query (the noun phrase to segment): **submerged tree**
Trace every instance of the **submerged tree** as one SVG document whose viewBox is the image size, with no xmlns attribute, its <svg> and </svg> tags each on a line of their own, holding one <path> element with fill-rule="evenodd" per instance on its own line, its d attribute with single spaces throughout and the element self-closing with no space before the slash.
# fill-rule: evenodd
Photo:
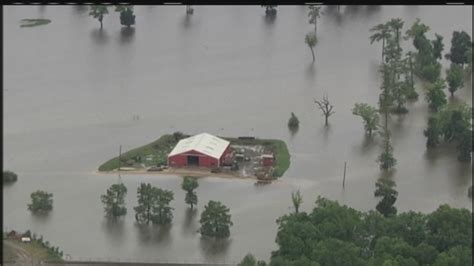
<svg viewBox="0 0 474 266">
<path fill-rule="evenodd" d="M 379 24 L 369 30 L 374 33 L 370 36 L 370 42 L 371 44 L 376 41 L 382 41 L 382 62 L 384 62 L 385 48 L 385 43 L 387 39 L 391 36 L 389 26 L 386 24 Z"/>
<path fill-rule="evenodd" d="M 426 99 L 429 105 L 430 109 L 436 112 L 442 108 L 447 103 L 446 96 L 443 90 L 445 88 L 445 84 L 444 80 L 438 79 L 435 83 L 430 86 L 426 95 Z"/>
<path fill-rule="evenodd" d="M 18 177 L 16 173 L 6 170 L 8 171 L 3 171 L 3 183 L 6 184 L 13 183 L 17 181 Z"/>
<path fill-rule="evenodd" d="M 387 178 L 382 178 L 377 181 L 376 185 L 376 189 L 374 193 L 374 197 L 383 197 L 377 205 L 376 208 L 380 213 L 386 217 L 392 216 L 396 215 L 397 209 L 393 206 L 398 196 L 398 192 L 394 188 L 396 183 L 392 180 Z"/>
<path fill-rule="evenodd" d="M 171 223 L 173 216 L 172 212 L 173 208 L 170 207 L 170 203 L 173 199 L 173 192 L 169 190 L 166 190 L 158 188 L 154 188 L 154 192 L 156 199 L 156 204 L 153 209 L 152 222 L 156 224 L 162 225 Z"/>
<path fill-rule="evenodd" d="M 426 130 L 424 130 L 424 134 L 427 139 L 427 140 L 426 144 L 427 148 L 433 148 L 437 146 L 440 142 L 439 138 L 441 131 L 439 127 L 437 119 L 434 117 L 430 117 L 428 121 L 428 126 Z"/>
<path fill-rule="evenodd" d="M 403 62 L 403 68 L 405 76 L 404 85 L 404 92 L 408 100 L 415 100 L 418 98 L 418 94 L 415 90 L 414 75 L 415 68 L 414 70 L 414 64 L 413 60 L 414 54 L 412 51 L 406 52 L 406 56 Z"/>
<path fill-rule="evenodd" d="M 278 6 L 276 5 L 263 5 L 261 6 L 265 8 L 265 12 L 267 16 L 275 16 L 277 12 L 276 7 Z"/>
<path fill-rule="evenodd" d="M 308 12 L 309 22 L 310 24 L 314 24 L 314 33 L 316 37 L 317 35 L 317 21 L 318 19 L 321 15 L 322 14 L 320 10 L 321 8 L 321 6 L 313 5 L 309 5 L 309 14 Z"/>
<path fill-rule="evenodd" d="M 321 100 L 317 100 L 315 99 L 314 101 L 322 112 L 324 117 L 325 117 L 325 124 L 327 127 L 328 123 L 328 117 L 335 113 L 335 111 L 333 111 L 334 107 L 330 102 L 329 103 L 328 96 L 323 96 L 323 99 Z"/>
<path fill-rule="evenodd" d="M 297 192 L 292 192 L 291 196 L 293 205 L 295 210 L 295 213 L 297 213 L 299 212 L 299 208 L 302 202 L 303 202 L 302 197 L 299 190 L 295 191 Z"/>
<path fill-rule="evenodd" d="M 293 112 L 292 111 L 291 116 L 288 122 L 288 127 L 291 129 L 297 129 L 299 126 L 299 120 Z"/>
<path fill-rule="evenodd" d="M 133 13 L 133 6 L 129 5 L 119 5 L 117 6 L 116 7 L 116 12 L 120 12 L 120 19 L 121 25 L 123 25 L 129 27 L 135 24 L 135 16 Z"/>
<path fill-rule="evenodd" d="M 221 238 L 228 238 L 230 235 L 230 228 L 233 224 L 231 220 L 231 216 L 229 213 L 230 210 L 224 205 L 220 202 L 214 201 L 209 201 L 201 215 L 200 221 L 201 225 L 200 232 L 203 236 Z"/>
<path fill-rule="evenodd" d="M 318 41 L 315 33 L 311 32 L 307 34 L 306 34 L 305 38 L 305 42 L 308 46 L 310 49 L 312 54 L 313 62 L 315 61 L 315 57 L 314 50 L 313 50 L 316 45 Z"/>
<path fill-rule="evenodd" d="M 456 91 L 463 86 L 463 72 L 462 67 L 456 64 L 451 64 L 450 69 L 448 69 L 446 73 L 447 73 L 446 80 L 448 84 L 448 89 L 451 94 L 451 96 L 454 96 L 454 92 Z"/>
<path fill-rule="evenodd" d="M 385 127 L 384 132 L 381 133 L 381 134 L 383 138 L 382 148 L 382 152 L 377 159 L 377 162 L 379 162 L 380 169 L 384 170 L 388 170 L 392 168 L 396 165 L 397 160 L 394 158 L 393 153 L 393 148 L 390 143 L 390 132 Z"/>
<path fill-rule="evenodd" d="M 182 185 L 182 189 L 186 191 L 185 202 L 191 206 L 191 209 L 193 209 L 193 206 L 197 204 L 198 200 L 196 193 L 196 192 L 193 191 L 198 187 L 198 183 L 196 178 L 190 177 L 185 177 L 183 180 Z"/>
<path fill-rule="evenodd" d="M 436 59 L 441 59 L 442 57 L 442 52 L 444 48 L 444 44 L 442 42 L 443 38 L 441 35 L 437 34 L 435 34 L 435 37 L 436 39 L 432 41 L 433 53 L 433 57 Z"/>
<path fill-rule="evenodd" d="M 153 214 L 153 210 L 157 205 L 154 187 L 152 187 L 150 183 L 144 184 L 146 183 L 141 183 L 137 190 L 138 206 L 134 207 L 136 213 L 135 218 L 138 223 L 144 224 L 148 224 L 152 220 Z"/>
<path fill-rule="evenodd" d="M 114 184 L 109 188 L 107 190 L 106 194 L 101 195 L 101 200 L 104 205 L 104 210 L 107 217 L 116 219 L 118 217 L 126 215 L 127 211 L 125 204 L 125 197 L 127 193 L 127 189 L 125 185 L 121 183 L 122 184 Z"/>
<path fill-rule="evenodd" d="M 469 57 L 468 52 L 471 46 L 472 48 L 471 38 L 467 32 L 463 31 L 454 31 L 452 36 L 450 53 L 446 55 L 447 59 L 451 60 L 452 63 L 461 65 L 462 69 L 464 66 L 464 64 L 469 62 Z"/>
<path fill-rule="evenodd" d="M 104 28 L 103 27 L 103 19 L 106 14 L 108 14 L 108 9 L 106 5 L 92 5 L 90 8 L 89 16 L 91 16 L 96 19 L 100 22 L 100 29 Z"/>
<path fill-rule="evenodd" d="M 366 133 L 370 136 L 372 136 L 372 132 L 377 130 L 379 125 L 379 117 L 378 110 L 375 108 L 365 103 L 356 103 L 353 109 L 352 110 L 353 115 L 355 115 L 360 116 L 363 120 Z"/>
<path fill-rule="evenodd" d="M 36 190 L 38 191 L 31 193 L 30 197 L 31 197 L 32 202 L 31 203 L 27 205 L 29 210 L 35 213 L 47 212 L 51 210 L 53 207 L 53 194 L 45 191 L 40 190 Z"/>
<path fill-rule="evenodd" d="M 458 156 L 458 161 L 470 161 L 472 149 L 472 124 L 471 120 L 472 114 L 472 107 L 470 107 L 464 103 L 462 104 L 450 104 L 445 106 L 431 117 L 428 122 L 428 127 L 424 132 L 424 134 L 427 138 L 427 147 L 432 148 L 440 143 L 441 136 L 445 142 L 449 143 L 454 142 L 457 144 Z"/>
<path fill-rule="evenodd" d="M 387 28 L 388 26 L 394 34 L 398 54 L 399 53 L 401 53 L 400 41 L 401 33 L 402 27 L 403 29 L 404 22 L 402 19 L 398 18 L 394 18 L 387 22 L 386 24 Z"/>
</svg>

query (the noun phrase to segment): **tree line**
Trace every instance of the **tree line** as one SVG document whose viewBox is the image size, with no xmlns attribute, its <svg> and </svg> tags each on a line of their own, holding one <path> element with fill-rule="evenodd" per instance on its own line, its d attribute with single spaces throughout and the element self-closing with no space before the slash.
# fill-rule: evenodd
<svg viewBox="0 0 474 266">
<path fill-rule="evenodd" d="M 362 212 L 319 196 L 311 212 L 301 212 L 295 205 L 295 212 L 283 216 L 277 219 L 278 231 L 275 239 L 279 249 L 272 252 L 269 265 L 276 266 L 328 266 L 381 265 L 385 266 L 394 265 L 416 266 L 421 265 L 446 266 L 453 265 L 472 265 L 472 212 L 466 209 L 457 209 L 445 204 L 439 206 L 434 212 L 427 214 L 411 211 L 398 214 L 394 212 L 386 216 L 379 209 Z M 258 261 L 251 253 L 243 258 L 239 265 L 246 266 L 258 266 L 267 265 L 266 261 Z M 292 195 L 293 204 L 302 201 L 298 191 Z"/>
</svg>

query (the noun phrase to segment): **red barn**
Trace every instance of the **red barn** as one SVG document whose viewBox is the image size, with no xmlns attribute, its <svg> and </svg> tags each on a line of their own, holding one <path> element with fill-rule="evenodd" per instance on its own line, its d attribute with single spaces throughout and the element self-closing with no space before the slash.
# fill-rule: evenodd
<svg viewBox="0 0 474 266">
<path fill-rule="evenodd" d="M 222 165 L 226 156 L 231 153 L 230 142 L 212 135 L 206 133 L 202 133 L 191 137 L 180 140 L 168 156 L 168 165 L 171 167 L 176 167 L 195 166 L 212 168 L 219 167 Z"/>
</svg>

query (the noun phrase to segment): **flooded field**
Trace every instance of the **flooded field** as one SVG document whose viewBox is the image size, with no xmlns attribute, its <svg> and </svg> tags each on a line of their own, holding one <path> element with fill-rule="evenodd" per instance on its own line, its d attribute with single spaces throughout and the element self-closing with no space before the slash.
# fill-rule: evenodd
<svg viewBox="0 0 474 266">
<path fill-rule="evenodd" d="M 350 112 L 355 102 L 377 103 L 381 81 L 377 69 L 380 59 L 381 44 L 369 44 L 369 28 L 397 16 L 405 21 L 404 31 L 418 17 L 431 28 L 428 36 L 432 39 L 435 32 L 444 36 L 445 53 L 449 51 L 452 32 L 457 29 L 472 33 L 472 8 L 467 6 L 416 6 L 342 7 L 338 17 L 336 7 L 324 7 L 318 26 L 319 42 L 315 48 L 316 62 L 312 65 L 311 53 L 304 41 L 305 34 L 313 29 L 307 20 L 307 6 L 279 6 L 275 21 L 266 21 L 264 9 L 259 6 L 196 6 L 191 17 L 186 18 L 184 6 L 135 6 L 136 24 L 131 30 L 122 30 L 118 15 L 111 11 L 104 19 L 104 31 L 99 31 L 99 22 L 88 16 L 88 8 L 75 6 L 5 6 L 4 11 L 4 167 L 19 174 L 17 183 L 3 189 L 4 229 L 29 230 L 38 233 L 75 259 L 102 259 L 148 261 L 202 261 L 237 262 L 250 251 L 258 258 L 268 260 L 271 251 L 275 250 L 276 218 L 290 211 L 292 190 L 300 189 L 303 196 L 302 210 L 310 210 L 319 194 L 361 210 L 373 209 L 377 201 L 373 196 L 376 179 L 382 175 L 375 160 L 380 151 L 378 137 L 373 142 L 365 139 L 362 121 Z M 225 136 L 249 136 L 286 140 L 291 156 L 291 166 L 282 178 L 270 185 L 254 186 L 254 180 L 207 178 L 199 180 L 197 212 L 187 212 L 180 177 L 155 175 L 94 175 L 100 164 L 118 154 L 119 146 L 126 150 L 151 142 L 160 136 L 177 130 L 191 134 L 204 132 Z M 409 114 L 391 119 L 390 126 L 393 136 L 394 155 L 398 162 L 393 176 L 399 195 L 396 206 L 400 211 L 412 210 L 430 212 L 442 204 L 473 209 L 466 190 L 472 183 L 471 165 L 457 162 L 454 147 L 441 147 L 432 152 L 426 152 L 424 132 L 429 110 L 419 85 L 420 100 L 409 105 Z M 135 225 L 133 209 L 136 204 L 136 189 L 142 181 L 175 191 L 174 217 L 172 227 L 141 229 Z M 233 224 L 230 240 L 219 244 L 202 241 L 197 232 L 200 212 L 207 200 L 220 200 L 230 208 Z M 110 225 L 104 217 L 100 196 L 108 187 L 119 179 L 126 185 L 128 214 L 122 222 Z M 54 210 L 47 216 L 33 216 L 26 210 L 30 193 L 38 188 L 54 193 Z M 328 128 L 313 100 L 327 93 L 337 112 L 330 117 Z M 473 84 L 468 80 L 452 100 L 471 102 Z M 48 25 L 20 28 L 20 20 L 25 18 L 44 18 L 52 20 Z M 288 130 L 287 123 L 292 111 L 300 118 L 300 128 L 294 135 Z M 348 161 L 345 189 L 341 186 L 344 161 Z M 450 64 L 443 58 L 444 68 Z"/>
</svg>

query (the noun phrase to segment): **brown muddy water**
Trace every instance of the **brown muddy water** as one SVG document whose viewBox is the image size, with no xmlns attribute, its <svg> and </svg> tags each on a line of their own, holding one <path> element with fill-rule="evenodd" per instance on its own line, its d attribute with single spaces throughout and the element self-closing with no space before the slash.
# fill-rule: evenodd
<svg viewBox="0 0 474 266">
<path fill-rule="evenodd" d="M 365 139 L 361 120 L 350 112 L 355 102 L 377 103 L 380 84 L 377 67 L 380 62 L 381 44 L 369 45 L 369 28 L 396 16 L 406 21 L 404 31 L 418 17 L 431 28 L 428 37 L 433 38 L 435 32 L 444 36 L 445 52 L 449 50 L 452 30 L 472 31 L 472 10 L 470 6 L 418 6 L 342 7 L 338 17 L 336 8 L 326 7 L 318 25 L 319 43 L 315 49 L 316 63 L 312 66 L 311 52 L 304 42 L 304 35 L 314 28 L 307 21 L 307 8 L 302 6 L 279 6 L 275 21 L 266 20 L 261 6 L 197 6 L 192 17 L 186 19 L 184 6 L 136 6 L 136 25 L 130 30 L 121 29 L 118 15 L 113 12 L 105 17 L 103 32 L 84 7 L 66 6 L 6 6 L 4 12 L 4 168 L 17 172 L 20 178 L 15 184 L 4 188 L 4 229 L 32 230 L 61 248 L 74 259 L 110 259 L 114 260 L 236 262 L 250 251 L 260 259 L 267 259 L 275 248 L 276 219 L 291 210 L 290 192 L 300 188 L 304 198 L 303 209 L 310 211 L 318 194 L 364 211 L 374 208 L 377 201 L 373 196 L 376 179 L 382 175 L 375 160 L 380 151 L 378 140 L 369 141 Z M 101 163 L 118 154 L 119 144 L 126 150 L 152 141 L 160 136 L 178 130 L 191 134 L 205 132 L 227 136 L 252 136 L 286 140 L 291 154 L 291 166 L 282 179 L 268 186 L 255 186 L 252 180 L 208 178 L 200 179 L 198 212 L 193 214 L 187 211 L 179 176 L 123 175 L 121 179 L 129 190 L 127 198 L 128 214 L 122 222 L 109 225 L 104 218 L 100 196 L 112 183 L 120 181 L 118 176 L 92 174 Z M 473 209 L 466 190 L 472 183 L 471 164 L 458 164 L 454 149 L 447 147 L 427 154 L 423 132 L 429 114 L 423 93 L 419 88 L 420 100 L 409 105 L 409 114 L 398 118 L 394 116 L 390 124 L 393 135 L 394 154 L 398 161 L 394 175 L 399 195 L 396 206 L 401 211 L 413 210 L 431 213 L 442 203 Z M 148 182 L 175 192 L 173 225 L 168 228 L 139 228 L 134 223 L 133 208 L 136 204 L 136 189 L 140 182 Z M 225 243 L 211 243 L 201 240 L 197 231 L 200 212 L 210 199 L 221 201 L 230 208 L 233 222 L 230 239 Z M 26 207 L 30 193 L 37 189 L 44 189 L 54 194 L 54 210 L 46 217 L 31 216 Z M 327 93 L 337 112 L 330 119 L 330 127 L 324 127 L 324 120 L 312 99 Z M 20 29 L 20 20 L 25 18 L 47 18 L 53 21 L 49 25 Z M 286 125 L 292 111 L 300 118 L 300 130 L 293 136 Z M 467 82 L 454 98 L 471 103 L 472 83 Z M 348 161 L 345 190 L 341 186 L 344 161 Z M 137 113 L 141 120 L 131 119 Z"/>
</svg>

